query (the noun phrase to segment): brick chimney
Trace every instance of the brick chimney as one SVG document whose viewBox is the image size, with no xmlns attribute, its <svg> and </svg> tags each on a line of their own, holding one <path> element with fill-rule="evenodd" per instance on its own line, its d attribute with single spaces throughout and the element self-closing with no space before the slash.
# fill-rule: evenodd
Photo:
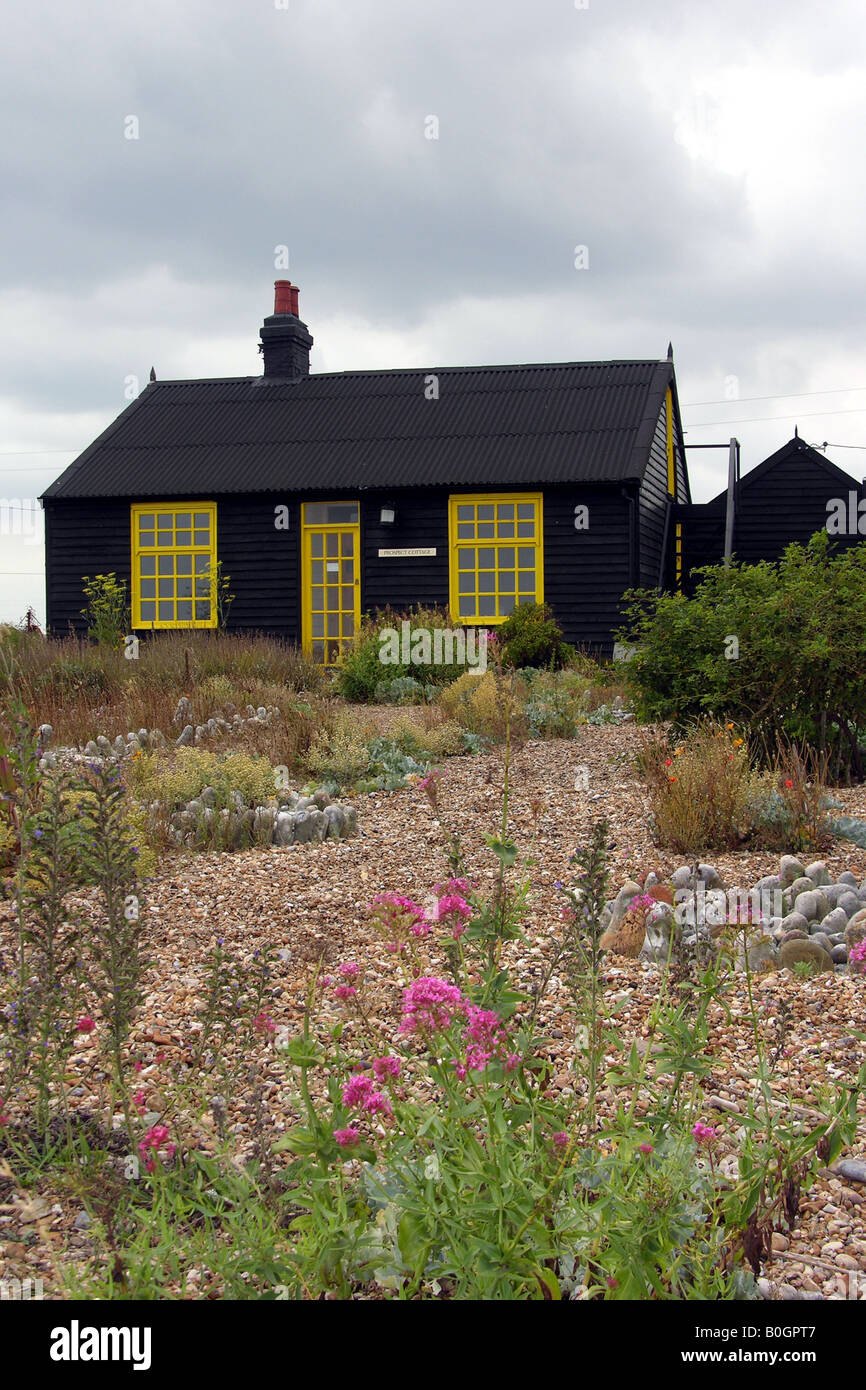
<svg viewBox="0 0 866 1390">
<path fill-rule="evenodd" d="M 277 280 L 275 284 L 274 314 L 264 319 L 261 334 L 260 350 L 264 357 L 264 377 L 288 380 L 296 379 L 309 375 L 309 354 L 314 341 L 305 324 L 298 317 L 298 287 L 287 280 Z"/>
</svg>

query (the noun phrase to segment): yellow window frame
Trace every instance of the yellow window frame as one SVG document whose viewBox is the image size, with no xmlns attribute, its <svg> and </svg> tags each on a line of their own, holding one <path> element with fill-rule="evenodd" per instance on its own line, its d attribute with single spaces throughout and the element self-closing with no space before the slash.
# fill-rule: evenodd
<svg viewBox="0 0 866 1390">
<path fill-rule="evenodd" d="M 215 502 L 194 501 L 165 503 L 153 502 L 132 505 L 130 510 L 132 563 L 131 568 L 132 628 L 145 630 L 207 628 L 215 628 L 218 622 L 216 585 L 217 547 L 217 507 Z M 172 577 L 175 581 L 175 592 L 172 600 L 176 614 L 178 602 L 191 600 L 193 617 L 189 619 L 159 619 L 160 597 L 157 591 L 154 600 L 142 598 L 142 581 L 168 577 L 159 575 L 159 557 L 175 556 Z M 195 593 L 195 578 L 202 579 L 202 573 L 197 571 L 195 557 L 192 563 L 193 593 L 189 596 L 177 594 L 177 579 L 187 577 L 178 573 L 177 556 L 207 557 L 208 564 L 210 615 L 207 619 L 195 618 L 195 604 L 205 596 Z M 140 518 L 145 515 L 172 515 L 172 545 L 157 544 L 158 527 L 152 527 L 154 544 L 141 544 Z M 194 514 L 189 528 L 178 528 L 177 518 L 185 513 L 208 514 L 209 544 L 195 544 Z M 142 575 L 142 558 L 156 556 L 155 575 Z M 142 616 L 142 602 L 156 602 L 156 616 L 152 619 Z M 177 537 L 189 530 L 190 544 L 177 544 Z"/>
<path fill-rule="evenodd" d="M 496 552 L 494 568 L 494 588 L 483 596 L 492 596 L 498 609 L 500 596 L 509 594 L 506 590 L 500 590 L 499 577 L 502 567 L 498 564 L 500 548 L 532 548 L 536 551 L 534 565 L 521 567 L 515 563 L 515 607 L 520 596 L 518 573 L 531 571 L 534 575 L 534 600 L 541 604 L 544 600 L 543 502 L 541 493 L 495 493 L 454 494 L 449 497 L 449 591 L 451 615 L 453 622 L 469 626 L 496 626 L 502 624 L 508 615 L 487 615 L 461 616 L 459 612 L 460 603 L 459 582 L 459 557 L 461 549 L 495 548 Z M 532 504 L 534 508 L 534 538 L 499 536 L 500 519 L 495 511 L 494 537 L 459 538 L 458 507 L 470 505 L 476 507 L 476 530 L 480 523 L 477 508 L 481 506 L 515 505 L 515 531 L 518 525 L 516 507 L 521 504 Z M 480 588 L 476 587 L 476 599 L 481 596 Z M 475 563 L 476 578 L 481 572 Z"/>
<path fill-rule="evenodd" d="M 340 652 L 352 645 L 360 628 L 361 610 L 360 604 L 361 554 L 360 527 L 360 502 L 354 498 L 341 500 L 306 502 L 301 505 L 302 623 L 302 647 L 307 655 L 314 657 L 314 642 L 323 646 L 323 667 L 331 670 L 338 664 Z M 342 617 L 350 611 L 341 607 L 333 611 L 338 615 L 341 633 L 338 637 L 329 637 L 326 631 L 321 637 L 313 634 L 313 560 L 320 558 L 326 562 L 328 557 L 314 557 L 312 553 L 312 537 L 318 533 L 324 536 L 349 534 L 353 536 L 352 558 L 353 562 L 353 636 L 347 639 L 342 636 Z M 332 506 L 354 506 L 358 518 L 357 522 L 314 522 L 308 520 L 308 509 Z M 337 642 L 338 653 L 334 661 L 328 660 L 330 644 Z M 342 598 L 342 591 L 346 587 L 341 580 L 338 586 Z M 344 558 L 341 546 L 338 558 L 341 564 Z M 332 616 L 326 612 L 323 616 Z"/>
</svg>

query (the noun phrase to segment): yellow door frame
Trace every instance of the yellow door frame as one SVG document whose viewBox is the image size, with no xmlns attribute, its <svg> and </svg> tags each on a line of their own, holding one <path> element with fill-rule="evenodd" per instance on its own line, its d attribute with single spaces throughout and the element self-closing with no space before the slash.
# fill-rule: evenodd
<svg viewBox="0 0 866 1390">
<path fill-rule="evenodd" d="M 339 557 L 313 557 L 313 536 L 343 535 L 351 534 L 353 538 L 352 548 L 354 605 L 353 610 L 353 629 L 356 634 L 360 624 L 360 582 L 361 560 L 360 537 L 360 502 L 342 500 L 338 502 L 319 502 L 303 503 L 301 509 L 301 583 L 302 605 L 302 644 L 305 652 L 312 656 L 314 642 L 322 641 L 324 645 L 324 665 L 332 666 L 336 663 L 328 660 L 328 642 L 339 641 L 342 646 L 347 640 L 342 633 L 342 615 L 349 611 L 341 606 L 334 611 L 338 617 L 339 636 L 329 638 L 326 630 L 321 637 L 313 632 L 313 587 L 327 587 L 327 571 L 323 570 L 322 585 L 313 585 L 313 561 L 321 559 L 326 566 L 328 559 L 337 558 L 340 565 L 346 557 L 342 552 L 342 543 L 338 541 Z M 358 522 L 313 523 L 307 521 L 307 506 L 356 506 Z M 325 621 L 323 627 L 327 629 L 328 609 L 323 609 Z M 341 592 L 347 586 L 342 583 L 342 574 L 337 587 Z M 327 541 L 322 548 L 327 551 Z"/>
</svg>

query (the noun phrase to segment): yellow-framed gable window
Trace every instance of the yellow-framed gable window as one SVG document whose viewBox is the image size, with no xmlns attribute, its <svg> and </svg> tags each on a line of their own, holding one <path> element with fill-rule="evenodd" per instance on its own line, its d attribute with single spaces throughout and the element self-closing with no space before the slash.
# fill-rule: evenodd
<svg viewBox="0 0 866 1390">
<path fill-rule="evenodd" d="M 543 602 L 543 537 L 542 497 L 539 493 L 453 495 L 449 499 L 450 578 L 450 604 L 452 616 L 461 623 L 495 625 L 504 621 L 519 603 Z"/>
<path fill-rule="evenodd" d="M 160 504 L 133 504 L 131 509 L 132 561 L 132 628 L 207 628 L 217 626 L 216 581 L 216 504 L 209 502 Z"/>
</svg>

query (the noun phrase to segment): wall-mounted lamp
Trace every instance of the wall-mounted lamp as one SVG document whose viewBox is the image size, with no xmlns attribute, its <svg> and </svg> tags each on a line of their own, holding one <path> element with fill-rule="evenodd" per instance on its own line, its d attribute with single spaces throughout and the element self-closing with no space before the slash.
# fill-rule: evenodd
<svg viewBox="0 0 866 1390">
<path fill-rule="evenodd" d="M 385 525 L 390 525 L 394 524 L 396 515 L 394 506 L 383 506 L 380 511 L 380 524 Z"/>
</svg>

